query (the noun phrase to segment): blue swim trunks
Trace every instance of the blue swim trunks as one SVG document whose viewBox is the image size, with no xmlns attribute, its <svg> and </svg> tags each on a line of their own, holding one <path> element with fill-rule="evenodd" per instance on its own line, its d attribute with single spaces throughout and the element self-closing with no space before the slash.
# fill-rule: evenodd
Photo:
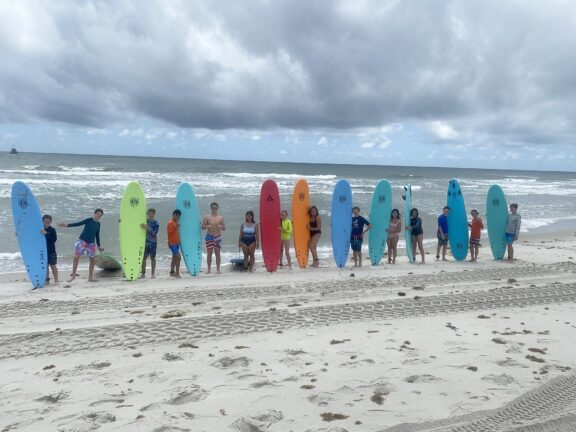
<svg viewBox="0 0 576 432">
<path fill-rule="evenodd" d="M 153 242 L 146 240 L 144 255 L 146 257 L 150 257 L 154 258 L 156 257 L 157 249 L 157 242 Z"/>
<path fill-rule="evenodd" d="M 513 233 L 506 233 L 505 235 L 506 243 L 510 245 L 514 243 L 515 239 L 515 234 Z"/>
<path fill-rule="evenodd" d="M 169 245 L 169 249 L 170 249 L 173 255 L 178 255 L 179 253 L 179 245 Z"/>
<path fill-rule="evenodd" d="M 360 236 L 353 236 L 350 243 L 353 251 L 361 251 L 363 242 L 363 238 Z"/>
</svg>

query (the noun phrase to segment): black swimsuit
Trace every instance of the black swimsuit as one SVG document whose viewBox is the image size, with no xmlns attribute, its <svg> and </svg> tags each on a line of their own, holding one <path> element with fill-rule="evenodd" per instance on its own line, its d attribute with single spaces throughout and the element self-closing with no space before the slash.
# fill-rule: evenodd
<svg viewBox="0 0 576 432">
<path fill-rule="evenodd" d="M 321 230 L 313 230 L 311 229 L 310 232 L 310 236 L 312 237 L 317 234 L 321 234 Z M 310 220 L 310 228 L 316 228 L 317 228 L 317 222 L 315 217 L 314 221 Z"/>
</svg>

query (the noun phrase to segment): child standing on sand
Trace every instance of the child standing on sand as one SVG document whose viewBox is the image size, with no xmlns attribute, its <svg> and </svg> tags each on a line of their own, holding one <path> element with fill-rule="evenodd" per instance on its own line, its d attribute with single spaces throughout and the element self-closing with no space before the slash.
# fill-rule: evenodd
<svg viewBox="0 0 576 432">
<path fill-rule="evenodd" d="M 388 230 L 387 240 L 388 252 L 388 264 L 395 264 L 396 259 L 397 255 L 397 247 L 399 239 L 399 236 L 402 230 L 402 222 L 400 218 L 400 214 L 398 209 L 393 209 L 391 212 L 390 222 Z"/>
<path fill-rule="evenodd" d="M 46 239 L 48 262 L 49 267 L 47 268 L 46 277 L 46 284 L 50 283 L 49 271 L 51 268 L 54 277 L 54 281 L 57 285 L 59 282 L 58 278 L 57 259 L 57 255 L 55 246 L 57 239 L 57 234 L 55 229 L 51 226 L 52 222 L 52 217 L 49 215 L 44 215 L 43 218 L 44 228 L 41 232 L 45 237 Z"/>
<path fill-rule="evenodd" d="M 513 243 L 518 240 L 518 236 L 520 231 L 521 221 L 521 216 L 517 212 L 518 208 L 518 204 L 513 203 L 509 205 L 510 212 L 508 216 L 508 222 L 505 236 L 507 244 L 508 262 L 512 263 L 514 259 L 514 252 Z"/>
<path fill-rule="evenodd" d="M 215 202 L 210 203 L 211 214 L 204 217 L 202 224 L 202 230 L 206 230 L 205 241 L 207 252 L 207 274 L 211 273 L 212 253 L 214 252 L 216 260 L 216 265 L 217 273 L 221 273 L 220 269 L 221 257 L 221 251 L 222 233 L 225 229 L 225 225 L 224 218 L 218 213 L 219 205 Z"/>
<path fill-rule="evenodd" d="M 416 248 L 417 244 L 421 255 L 421 263 L 425 265 L 425 253 L 423 245 L 423 235 L 422 220 L 419 216 L 418 208 L 412 208 L 410 212 L 410 227 L 406 227 L 406 229 L 411 231 L 412 250 L 414 258 L 416 257 Z"/>
<path fill-rule="evenodd" d="M 312 267 L 319 267 L 319 259 L 317 253 L 317 247 L 321 234 L 321 228 L 322 224 L 320 215 L 316 206 L 311 206 L 308 213 L 310 218 L 307 227 L 310 232 L 309 249 L 312 255 L 313 259 Z"/>
<path fill-rule="evenodd" d="M 470 241 L 469 245 L 471 257 L 470 262 L 476 262 L 478 255 L 479 243 L 480 245 L 481 230 L 484 228 L 482 220 L 479 216 L 478 211 L 475 209 L 471 211 L 472 218 L 472 222 L 468 224 L 471 228 Z"/>
<path fill-rule="evenodd" d="M 436 260 L 440 260 L 440 251 L 442 254 L 442 260 L 446 262 L 446 253 L 447 249 L 449 228 L 448 225 L 448 214 L 450 210 L 450 207 L 446 206 L 443 209 L 442 214 L 438 218 L 438 226 L 437 237 L 438 241 L 437 250 Z"/>
<path fill-rule="evenodd" d="M 289 269 L 292 270 L 290 252 L 290 246 L 292 234 L 292 225 L 291 220 L 288 219 L 288 213 L 285 209 L 281 213 L 281 241 L 280 262 L 279 264 L 281 268 L 283 265 L 282 261 L 284 253 L 286 256 L 287 263 Z"/>
<path fill-rule="evenodd" d="M 155 217 L 156 211 L 153 207 L 147 210 L 147 223 L 140 226 L 146 230 L 146 237 L 144 254 L 142 264 L 141 277 L 145 278 L 146 262 L 148 256 L 150 257 L 151 265 L 151 278 L 155 278 L 157 243 L 157 234 L 159 230 L 159 224 Z"/>
<path fill-rule="evenodd" d="M 180 273 L 179 273 L 181 258 L 180 249 L 179 226 L 180 226 L 179 221 L 181 214 L 180 210 L 177 209 L 173 211 L 172 219 L 168 220 L 167 226 L 168 246 L 172 254 L 170 269 L 170 276 L 180 278 Z"/>
<path fill-rule="evenodd" d="M 76 278 L 77 274 L 76 272 L 78 267 L 80 257 L 86 252 L 89 258 L 89 276 L 88 281 L 93 282 L 97 281 L 93 277 L 95 262 L 96 245 L 101 253 L 105 250 L 101 246 L 99 232 L 100 234 L 100 223 L 99 221 L 103 215 L 103 211 L 101 208 L 97 208 L 91 218 L 87 218 L 79 222 L 67 224 L 62 222 L 58 226 L 63 228 L 70 227 L 84 226 L 83 230 L 79 238 L 75 244 L 75 253 L 71 277 L 67 282 L 71 282 Z"/>
<path fill-rule="evenodd" d="M 364 234 L 370 230 L 371 226 L 370 222 L 360 215 L 360 208 L 356 206 L 352 209 L 353 216 L 352 221 L 351 242 L 350 242 L 353 253 L 354 267 L 362 267 L 362 247 L 364 236 Z M 364 226 L 367 226 L 366 230 L 364 230 Z"/>
</svg>

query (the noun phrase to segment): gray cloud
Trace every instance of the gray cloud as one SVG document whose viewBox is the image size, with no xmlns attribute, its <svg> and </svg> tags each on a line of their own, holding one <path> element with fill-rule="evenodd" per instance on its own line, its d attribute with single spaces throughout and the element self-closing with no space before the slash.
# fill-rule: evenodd
<svg viewBox="0 0 576 432">
<path fill-rule="evenodd" d="M 260 129 L 281 127 L 299 129 L 324 128 L 343 129 L 383 125 L 388 123 L 445 121 L 465 139 L 506 143 L 570 143 L 576 131 L 576 31 L 576 2 L 556 0 L 464 1 L 377 0 L 355 1 L 208 1 L 136 1 L 60 2 L 30 1 L 0 3 L 0 47 L 4 56 L 0 66 L 0 121 L 5 123 L 46 121 L 101 127 L 149 117 L 182 127 Z"/>
</svg>

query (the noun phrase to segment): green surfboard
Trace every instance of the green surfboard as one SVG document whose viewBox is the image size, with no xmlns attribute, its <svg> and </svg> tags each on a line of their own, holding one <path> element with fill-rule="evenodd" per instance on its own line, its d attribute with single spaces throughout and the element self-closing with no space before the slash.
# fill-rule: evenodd
<svg viewBox="0 0 576 432">
<path fill-rule="evenodd" d="M 146 229 L 141 227 L 147 223 L 146 216 L 146 202 L 143 190 L 138 182 L 131 182 L 127 186 L 124 192 L 120 208 L 119 232 L 120 246 L 120 252 L 123 272 L 126 279 L 131 281 L 138 278 L 141 273 L 141 268 L 144 252 L 146 236 Z"/>
</svg>

